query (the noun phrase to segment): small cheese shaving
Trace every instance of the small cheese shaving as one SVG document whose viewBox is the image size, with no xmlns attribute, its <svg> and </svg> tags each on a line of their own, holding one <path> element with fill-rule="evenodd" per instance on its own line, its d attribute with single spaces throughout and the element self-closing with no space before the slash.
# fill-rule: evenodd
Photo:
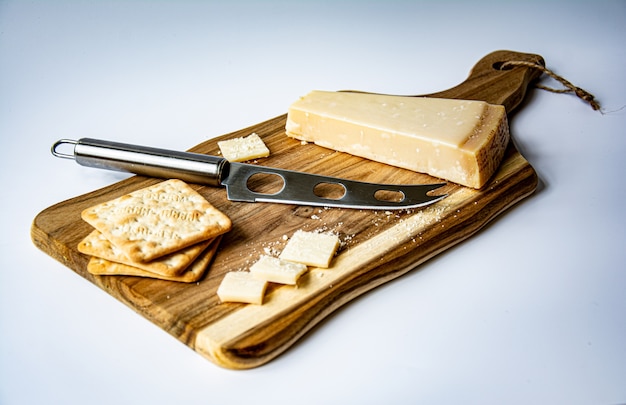
<svg viewBox="0 0 626 405">
<path fill-rule="evenodd" d="M 262 255 L 259 260 L 250 267 L 250 271 L 254 276 L 270 282 L 292 285 L 296 284 L 299 277 L 306 272 L 307 268 L 305 264 L 286 261 L 278 258 L 265 255 Z"/>
<path fill-rule="evenodd" d="M 218 142 L 218 146 L 224 158 L 231 162 L 243 162 L 258 158 L 269 156 L 270 152 L 258 134 L 253 133 L 246 137 L 235 138 Z"/>
<path fill-rule="evenodd" d="M 322 268 L 328 268 L 332 259 L 338 248 L 340 243 L 339 238 L 335 235 L 323 233 L 309 232 L 298 230 L 288 242 L 279 258 L 287 261 L 299 263 Z"/>
<path fill-rule="evenodd" d="M 216 293 L 222 302 L 234 302 L 256 304 L 262 304 L 267 285 L 266 281 L 255 277 L 249 272 L 241 272 L 234 271 L 226 273 Z"/>
</svg>

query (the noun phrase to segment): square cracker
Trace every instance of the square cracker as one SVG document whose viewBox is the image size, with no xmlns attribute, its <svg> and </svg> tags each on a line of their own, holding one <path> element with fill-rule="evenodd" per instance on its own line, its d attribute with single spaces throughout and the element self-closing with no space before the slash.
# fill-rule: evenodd
<svg viewBox="0 0 626 405">
<path fill-rule="evenodd" d="M 213 240 L 210 244 L 183 273 L 176 275 L 164 275 L 150 272 L 143 269 L 125 264 L 113 262 L 102 258 L 92 257 L 89 262 L 87 268 L 88 272 L 95 275 L 116 275 L 135 276 L 172 281 L 190 283 L 199 281 L 203 277 L 210 262 L 213 258 L 218 248 L 221 237 L 221 235 Z"/>
<path fill-rule="evenodd" d="M 206 241 L 196 244 L 145 263 L 139 262 L 134 262 L 127 257 L 122 250 L 113 245 L 99 230 L 94 230 L 78 244 L 78 251 L 82 253 L 102 259 L 135 267 L 154 273 L 165 276 L 175 276 L 181 274 L 208 246 L 211 242 L 211 240 Z"/>
<path fill-rule="evenodd" d="M 94 206 L 84 210 L 81 214 L 82 219 L 99 231 L 113 244 L 124 252 L 127 257 L 135 262 L 147 262 L 189 246 L 214 238 L 230 230 L 232 225 L 229 218 L 183 181 L 172 179 L 133 192 L 112 200 Z"/>
</svg>

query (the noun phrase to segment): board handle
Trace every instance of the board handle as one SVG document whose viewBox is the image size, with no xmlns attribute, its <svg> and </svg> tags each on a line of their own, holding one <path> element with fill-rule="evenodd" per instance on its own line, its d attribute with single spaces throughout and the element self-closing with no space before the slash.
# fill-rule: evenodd
<svg viewBox="0 0 626 405">
<path fill-rule="evenodd" d="M 440 92 L 422 95 L 426 97 L 451 98 L 456 99 L 479 100 L 494 104 L 504 105 L 508 114 L 516 109 L 523 100 L 530 85 L 542 75 L 541 67 L 545 67 L 545 61 L 540 55 L 504 50 L 492 52 L 481 59 L 475 64 L 466 80 L 453 88 Z M 501 67 L 507 62 L 520 62 L 528 62 L 538 67 L 527 66 Z"/>
</svg>

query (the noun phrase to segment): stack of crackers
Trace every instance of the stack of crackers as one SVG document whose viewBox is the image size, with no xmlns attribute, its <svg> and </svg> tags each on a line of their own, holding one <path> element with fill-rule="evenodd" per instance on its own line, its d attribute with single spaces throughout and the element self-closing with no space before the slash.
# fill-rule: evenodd
<svg viewBox="0 0 626 405">
<path fill-rule="evenodd" d="M 203 276 L 217 249 L 222 235 L 230 230 L 232 225 L 228 217 L 212 205 L 201 195 L 183 181 L 171 179 L 91 207 L 81 213 L 81 218 L 95 229 L 78 244 L 78 251 L 91 256 L 88 265 L 88 272 L 98 275 L 128 275 L 183 282 L 196 282 Z"/>
</svg>

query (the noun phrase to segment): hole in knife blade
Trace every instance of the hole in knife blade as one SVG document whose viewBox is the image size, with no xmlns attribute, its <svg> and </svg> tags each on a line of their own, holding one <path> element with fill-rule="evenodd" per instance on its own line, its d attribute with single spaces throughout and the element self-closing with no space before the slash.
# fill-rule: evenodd
<svg viewBox="0 0 626 405">
<path fill-rule="evenodd" d="M 405 199 L 405 195 L 401 191 L 389 190 L 379 190 L 374 193 L 374 197 L 379 201 L 386 202 L 400 202 Z"/>
<path fill-rule="evenodd" d="M 338 200 L 344 197 L 346 193 L 346 188 L 342 184 L 336 183 L 327 183 L 323 182 L 319 183 L 314 187 L 313 192 L 317 197 L 333 200 Z"/>
<path fill-rule="evenodd" d="M 285 184 L 284 180 L 280 175 L 271 173 L 256 173 L 250 176 L 247 181 L 246 185 L 248 189 L 252 192 L 260 194 L 271 195 L 277 194 L 283 190 Z"/>
</svg>

